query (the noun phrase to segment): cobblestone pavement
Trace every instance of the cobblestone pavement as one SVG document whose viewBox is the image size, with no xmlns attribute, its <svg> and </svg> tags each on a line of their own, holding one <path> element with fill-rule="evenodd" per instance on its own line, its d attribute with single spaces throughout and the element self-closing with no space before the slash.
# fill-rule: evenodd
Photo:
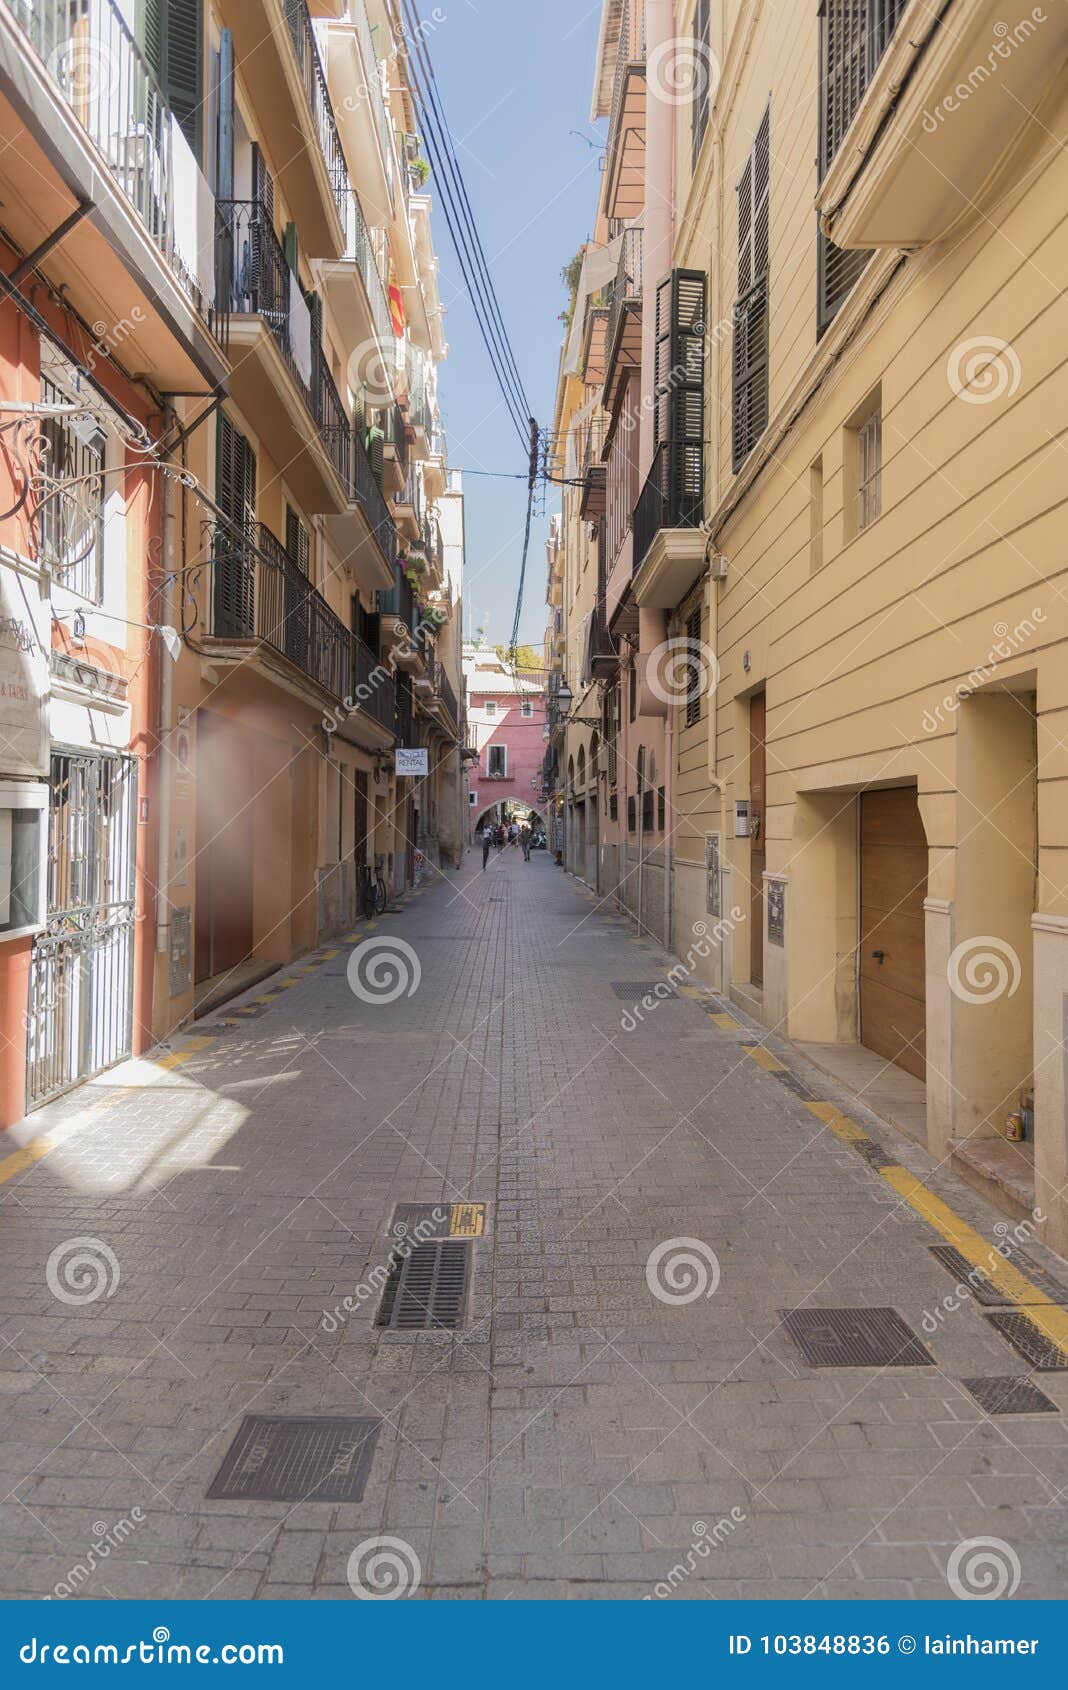
<svg viewBox="0 0 1068 1690">
<path fill-rule="evenodd" d="M 1062 1596 L 1068 1561 L 1068 1439 L 1063 1412 L 989 1418 L 960 1381 L 1028 1369 L 929 1249 L 951 1234 L 998 1240 L 996 1214 L 780 1045 L 688 987 L 634 1015 L 633 1006 L 672 961 L 547 861 L 510 851 L 429 887 L 376 925 L 357 996 L 346 980 L 353 943 L 341 943 L 280 974 L 152 1060 L 129 1063 L 32 1117 L 29 1149 L 0 1166 L 1 1585 L 6 1596 L 351 1598 L 361 1578 L 410 1578 L 352 1553 L 380 1535 L 401 1540 L 391 1553 L 420 1570 L 417 1597 L 939 1597 L 988 1573 L 1024 1598 Z M 382 1422 L 363 1501 L 208 1501 L 206 1494 L 245 1415 L 371 1416 Z M 396 1333 L 373 1326 L 395 1204 L 485 1202 L 469 1316 L 462 1332 Z M 810 1367 L 782 1324 L 782 1309 L 892 1306 L 928 1346 L 933 1366 Z M 1068 1412 L 1068 1374 L 1032 1376 L 1059 1410 Z M 950 1205 L 929 1225 L 917 1189 Z M 1002 1540 L 983 1564 L 970 1542 L 981 1536 Z M 1064 1276 L 1065 1266 L 1033 1244 L 1033 1261 Z M 677 1240 L 694 1240 L 689 1281 Z"/>
</svg>

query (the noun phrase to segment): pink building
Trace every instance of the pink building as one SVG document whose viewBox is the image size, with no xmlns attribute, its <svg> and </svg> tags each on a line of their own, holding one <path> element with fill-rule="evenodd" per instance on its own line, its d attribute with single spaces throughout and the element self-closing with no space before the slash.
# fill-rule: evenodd
<svg viewBox="0 0 1068 1690">
<path fill-rule="evenodd" d="M 467 701 L 468 742 L 479 754 L 478 764 L 469 770 L 471 835 L 487 816 L 507 822 L 514 813 L 521 819 L 532 814 L 545 821 L 544 805 L 540 803 L 541 770 L 545 749 L 545 674 L 541 671 L 515 671 L 493 648 L 465 644 L 463 662 Z"/>
</svg>

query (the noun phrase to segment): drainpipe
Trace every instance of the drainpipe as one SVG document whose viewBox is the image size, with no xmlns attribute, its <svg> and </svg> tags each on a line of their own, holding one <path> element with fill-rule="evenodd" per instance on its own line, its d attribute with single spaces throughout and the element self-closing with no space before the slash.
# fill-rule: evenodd
<svg viewBox="0 0 1068 1690">
<path fill-rule="evenodd" d="M 167 652 L 160 652 L 159 714 L 157 755 L 159 759 L 158 800 L 159 809 L 156 883 L 157 889 L 156 952 L 164 955 L 169 949 L 170 938 L 171 804 L 173 783 L 166 763 L 171 740 L 175 664 Z M 177 626 L 174 602 L 176 570 L 175 547 L 177 487 L 170 477 L 162 477 L 162 500 L 163 562 L 165 574 L 160 619 L 166 625 Z"/>
</svg>

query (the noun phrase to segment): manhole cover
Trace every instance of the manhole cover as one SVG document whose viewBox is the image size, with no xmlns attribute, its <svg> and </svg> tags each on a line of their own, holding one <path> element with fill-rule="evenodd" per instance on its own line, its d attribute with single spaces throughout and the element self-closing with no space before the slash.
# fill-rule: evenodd
<svg viewBox="0 0 1068 1690">
<path fill-rule="evenodd" d="M 465 1242 L 447 1240 L 418 1244 L 408 1254 L 393 1261 L 376 1319 L 376 1327 L 405 1331 L 456 1329 L 462 1325 L 466 1313 L 471 1261 L 471 1246 Z"/>
<path fill-rule="evenodd" d="M 1029 1363 L 1039 1371 L 1068 1371 L 1068 1355 L 1042 1332 L 1026 1314 L 1006 1311 L 990 1313 L 985 1317 Z"/>
<path fill-rule="evenodd" d="M 406 1239 L 414 1243 L 439 1241 L 450 1238 L 478 1237 L 483 1235 L 485 1220 L 485 1203 L 442 1203 L 438 1204 L 402 1204 L 396 1206 L 389 1230 L 390 1237 L 396 1240 Z"/>
<path fill-rule="evenodd" d="M 786 1328 L 801 1350 L 806 1362 L 815 1367 L 838 1366 L 876 1367 L 933 1365 L 933 1359 L 897 1312 L 890 1308 L 845 1308 L 841 1309 L 804 1309 L 781 1311 Z"/>
<path fill-rule="evenodd" d="M 962 1380 L 962 1384 L 985 1412 L 991 1415 L 1058 1413 L 1057 1405 L 1030 1381 L 1019 1377 L 988 1377 Z"/>
<path fill-rule="evenodd" d="M 276 1501 L 362 1501 L 381 1422 L 373 1418 L 287 1417 L 246 1416 L 208 1492 L 207 1498 Z"/>
<path fill-rule="evenodd" d="M 677 997 L 676 988 L 664 979 L 658 980 L 630 982 L 611 982 L 611 988 L 617 997 L 628 1000 L 638 1001 L 648 994 L 655 994 L 658 999 L 673 998 Z"/>
<path fill-rule="evenodd" d="M 954 1247 L 947 1245 L 930 1246 L 931 1253 L 950 1273 L 959 1285 L 969 1291 L 980 1304 L 993 1307 L 1002 1306 L 1012 1301 L 994 1285 L 981 1269 L 973 1265 Z"/>
</svg>

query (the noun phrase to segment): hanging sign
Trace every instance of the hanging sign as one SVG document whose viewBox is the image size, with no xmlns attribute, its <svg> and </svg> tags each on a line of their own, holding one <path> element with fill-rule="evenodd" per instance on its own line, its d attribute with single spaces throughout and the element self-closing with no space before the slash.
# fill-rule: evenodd
<svg viewBox="0 0 1068 1690">
<path fill-rule="evenodd" d="M 427 747 L 406 748 L 396 747 L 395 752 L 395 772 L 397 776 L 412 777 L 425 777 L 429 774 L 428 753 Z"/>
</svg>

